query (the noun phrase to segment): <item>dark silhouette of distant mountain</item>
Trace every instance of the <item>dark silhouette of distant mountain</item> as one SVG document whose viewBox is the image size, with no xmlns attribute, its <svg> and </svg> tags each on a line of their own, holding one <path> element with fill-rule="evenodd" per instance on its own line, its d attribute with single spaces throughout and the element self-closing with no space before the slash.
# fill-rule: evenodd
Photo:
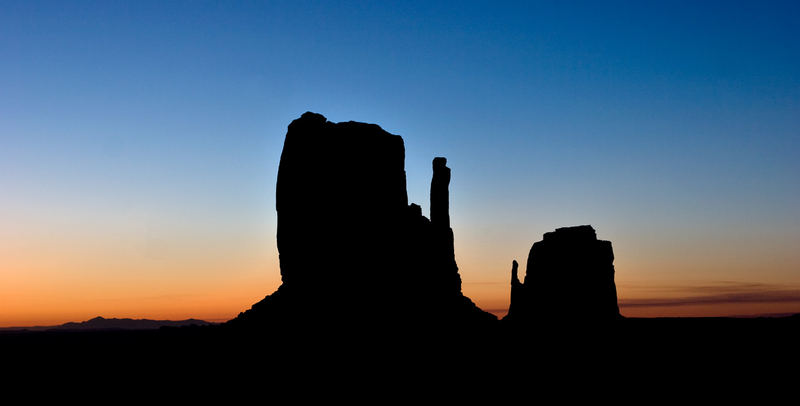
<svg viewBox="0 0 800 406">
<path fill-rule="evenodd" d="M 133 319 L 127 318 L 104 318 L 99 316 L 92 319 L 81 322 L 69 322 L 61 325 L 53 326 L 15 327 L 2 328 L 2 330 L 57 331 L 79 331 L 102 330 L 145 330 L 158 329 L 162 327 L 204 326 L 215 324 L 206 321 L 195 319 L 189 319 L 176 321 L 166 320 Z"/>
</svg>

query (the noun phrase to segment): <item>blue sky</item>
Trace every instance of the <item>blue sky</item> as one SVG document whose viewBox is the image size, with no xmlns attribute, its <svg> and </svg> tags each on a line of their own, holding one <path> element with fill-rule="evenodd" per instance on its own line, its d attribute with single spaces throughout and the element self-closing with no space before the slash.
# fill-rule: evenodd
<svg viewBox="0 0 800 406">
<path fill-rule="evenodd" d="M 336 121 L 370 121 L 406 139 L 409 198 L 427 208 L 431 158 L 446 155 L 453 171 L 452 210 L 463 279 L 497 284 L 501 296 L 512 257 L 523 262 L 531 243 L 555 227 L 589 223 L 615 244 L 619 280 L 644 281 L 687 280 L 800 283 L 800 257 L 793 251 L 800 239 L 800 18 L 799 2 L 436 2 L 121 2 L 4 2 L 0 4 L 0 216 L 6 240 L 28 238 L 32 247 L 51 236 L 76 241 L 116 234 L 160 241 L 206 239 L 232 255 L 252 255 L 229 245 L 251 240 L 274 256 L 274 182 L 286 125 L 309 109 Z"/>
</svg>

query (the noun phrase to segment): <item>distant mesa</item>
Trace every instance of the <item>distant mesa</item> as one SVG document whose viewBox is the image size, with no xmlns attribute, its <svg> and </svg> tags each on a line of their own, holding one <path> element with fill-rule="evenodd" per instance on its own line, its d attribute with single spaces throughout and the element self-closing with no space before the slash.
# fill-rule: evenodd
<svg viewBox="0 0 800 406">
<path fill-rule="evenodd" d="M 197 326 L 202 326 L 214 324 L 201 320 L 193 319 L 181 320 L 177 321 L 121 318 L 110 318 L 97 317 L 83 322 L 70 322 L 56 327 L 57 330 L 138 330 L 157 329 L 163 327 L 180 327 L 196 325 Z"/>
<path fill-rule="evenodd" d="M 480 309 L 461 292 L 461 281 L 454 254 L 453 236 L 449 216 L 449 185 L 451 173 L 444 158 L 434 158 L 430 198 L 430 219 L 423 216 L 420 206 L 408 203 L 404 162 L 405 152 L 403 138 L 387 132 L 377 125 L 354 122 L 331 123 L 323 115 L 307 112 L 289 125 L 280 161 L 276 188 L 277 236 L 282 284 L 278 290 L 232 320 L 226 325 L 262 328 L 278 323 L 313 324 L 328 323 L 361 325 L 396 324 L 477 325 L 496 321 L 496 317 Z"/>
<path fill-rule="evenodd" d="M 163 327 L 205 326 L 215 324 L 206 321 L 195 319 L 177 320 L 179 321 L 167 320 L 133 319 L 127 318 L 104 318 L 99 316 L 89 320 L 80 322 L 70 322 L 59 325 L 53 326 L 18 327 L 4 328 L 1 330 L 56 331 L 94 331 L 125 330 L 151 330 Z"/>
<path fill-rule="evenodd" d="M 589 224 L 580 226 L 560 228 L 544 234 L 543 240 L 533 244 L 528 257 L 526 274 L 523 283 L 519 280 L 517 262 L 513 262 L 511 284 L 511 300 L 509 312 L 502 321 L 524 326 L 531 323 L 561 321 L 587 321 L 600 322 L 621 318 L 618 307 L 613 264 L 614 257 L 611 242 L 597 239 L 595 231 Z"/>
</svg>

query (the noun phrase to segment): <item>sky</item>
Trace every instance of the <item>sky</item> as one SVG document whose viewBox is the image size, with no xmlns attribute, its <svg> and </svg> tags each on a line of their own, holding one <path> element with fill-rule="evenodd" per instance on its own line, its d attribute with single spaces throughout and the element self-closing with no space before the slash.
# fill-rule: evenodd
<svg viewBox="0 0 800 406">
<path fill-rule="evenodd" d="M 591 224 L 600 238 L 613 243 L 620 310 L 626 316 L 726 316 L 800 312 L 800 3 L 789 1 L 549 2 L 109 1 L 0 1 L 0 326 L 45 325 L 103 317 L 228 320 L 276 289 L 280 282 L 276 243 L 275 180 L 287 124 L 308 110 L 332 120 L 376 123 L 405 139 L 408 198 L 428 211 L 431 158 L 445 155 L 452 170 L 451 218 L 464 293 L 484 309 L 503 315 L 509 304 L 511 260 L 525 264 L 531 244 L 556 227 Z"/>
</svg>

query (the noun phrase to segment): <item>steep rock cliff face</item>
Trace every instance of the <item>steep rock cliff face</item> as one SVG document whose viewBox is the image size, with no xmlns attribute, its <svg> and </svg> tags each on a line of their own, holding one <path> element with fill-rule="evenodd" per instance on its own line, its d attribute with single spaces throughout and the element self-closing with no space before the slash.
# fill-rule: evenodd
<svg viewBox="0 0 800 406">
<path fill-rule="evenodd" d="M 613 252 L 610 241 L 598 240 L 594 229 L 588 225 L 562 228 L 544 234 L 543 240 L 533 244 L 529 254 L 524 284 L 520 282 L 517 273 L 517 265 L 515 260 L 512 269 L 511 304 L 505 320 L 521 325 L 530 322 L 567 321 L 594 321 L 613 320 L 621 317 L 618 309 L 616 287 L 614 279 Z"/>
<path fill-rule="evenodd" d="M 282 285 L 277 291 L 231 321 L 230 325 L 265 327 L 274 322 L 310 323 L 457 323 L 490 322 L 495 317 L 480 310 L 461 293 L 461 282 L 454 256 L 452 231 L 449 225 L 448 192 L 450 173 L 444 158 L 434 158 L 431 188 L 431 220 L 424 217 L 418 205 L 408 204 L 404 163 L 405 153 L 402 137 L 386 132 L 377 125 L 353 122 L 331 123 L 319 114 L 307 113 L 289 125 L 279 167 L 276 196 L 278 219 L 277 239 L 280 258 Z"/>
</svg>

